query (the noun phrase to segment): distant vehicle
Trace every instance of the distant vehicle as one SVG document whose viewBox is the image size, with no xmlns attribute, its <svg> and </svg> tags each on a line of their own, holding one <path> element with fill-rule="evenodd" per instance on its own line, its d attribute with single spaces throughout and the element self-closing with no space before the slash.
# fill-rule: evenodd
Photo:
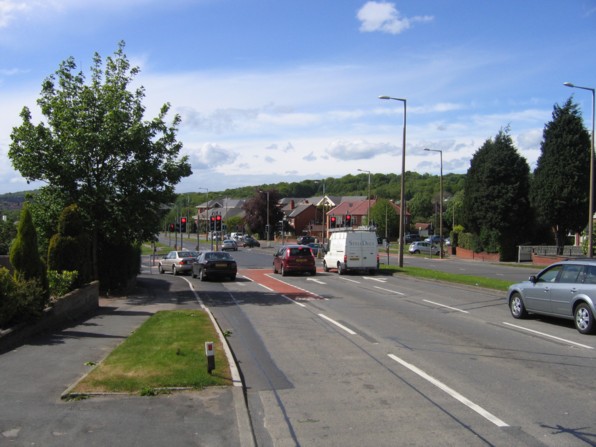
<svg viewBox="0 0 596 447">
<path fill-rule="evenodd" d="M 230 236 L 230 239 L 232 239 L 238 242 L 242 241 L 244 238 L 244 234 L 242 233 L 236 232 L 232 232 Z"/>
<path fill-rule="evenodd" d="M 201 281 L 205 281 L 207 278 L 224 277 L 229 277 L 233 282 L 236 278 L 237 272 L 237 264 L 236 262 L 229 253 L 220 251 L 205 251 L 207 252 L 202 252 L 192 265 L 192 277 L 194 278 L 198 277 Z"/>
<path fill-rule="evenodd" d="M 596 313 L 596 260 L 585 259 L 564 261 L 553 264 L 535 275 L 530 276 L 528 281 L 511 285 L 508 290 L 508 300 L 510 311 L 513 317 L 517 319 L 525 318 L 530 313 L 545 315 L 573 320 L 576 328 L 582 335 L 596 332 L 596 324 L 594 320 Z"/>
<path fill-rule="evenodd" d="M 367 230 L 351 230 L 347 231 L 340 231 L 332 233 L 326 248 L 326 252 L 323 261 L 323 266 L 325 273 L 332 269 L 337 269 L 338 274 L 342 275 L 348 271 L 353 270 L 367 271 L 371 273 L 378 271 L 379 267 L 378 241 L 375 233 Z"/>
<path fill-rule="evenodd" d="M 254 247 L 260 247 L 260 242 L 255 239 L 252 237 L 249 236 L 245 237 L 242 243 L 242 246 L 251 248 Z"/>
<path fill-rule="evenodd" d="M 411 244 L 409 248 L 409 253 L 414 254 L 419 254 L 440 255 L 440 249 L 436 245 L 432 245 L 430 242 L 422 241 L 418 241 Z"/>
<path fill-rule="evenodd" d="M 409 233 L 404 235 L 404 242 L 406 243 L 410 243 L 418 241 L 420 241 L 420 236 L 417 234 L 413 234 Z"/>
<path fill-rule="evenodd" d="M 316 241 L 316 239 L 315 238 L 311 236 L 306 235 L 297 238 L 297 243 L 300 245 L 307 245 L 311 243 L 315 243 Z"/>
<path fill-rule="evenodd" d="M 447 246 L 451 246 L 451 243 L 450 238 L 445 238 L 444 243 Z"/>
<path fill-rule="evenodd" d="M 434 235 L 425 239 L 424 242 L 429 242 L 433 244 L 440 244 L 441 242 L 441 237 L 438 235 Z"/>
<path fill-rule="evenodd" d="M 310 247 L 302 245 L 287 245 L 282 247 L 274 254 L 273 265 L 273 273 L 281 273 L 282 276 L 286 276 L 289 273 L 299 272 L 300 273 L 309 273 L 314 276 L 316 273 L 316 265 L 314 256 Z"/>
<path fill-rule="evenodd" d="M 236 241 L 231 239 L 227 239 L 222 242 L 221 250 L 224 251 L 229 250 L 233 251 L 237 251 L 238 247 Z"/>
<path fill-rule="evenodd" d="M 322 245 L 318 243 L 308 243 L 310 244 L 306 244 L 310 247 L 312 252 L 315 257 L 318 255 L 320 249 L 321 251 L 322 249 Z"/>
<path fill-rule="evenodd" d="M 195 251 L 171 251 L 158 261 L 158 270 L 161 275 L 167 271 L 175 275 L 182 273 L 189 273 L 192 269 L 192 265 L 199 253 Z"/>
</svg>

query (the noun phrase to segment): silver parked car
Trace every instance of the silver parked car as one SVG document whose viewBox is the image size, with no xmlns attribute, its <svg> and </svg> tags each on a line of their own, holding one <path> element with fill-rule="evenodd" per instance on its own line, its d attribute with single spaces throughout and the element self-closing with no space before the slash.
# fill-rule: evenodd
<svg viewBox="0 0 596 447">
<path fill-rule="evenodd" d="M 409 253 L 414 254 L 421 254 L 419 253 L 425 254 L 440 255 L 440 250 L 437 246 L 425 241 L 416 241 L 411 244 L 409 248 Z"/>
<path fill-rule="evenodd" d="M 594 316 L 596 312 L 596 260 L 569 260 L 556 263 L 546 268 L 536 275 L 530 276 L 529 280 L 509 287 L 508 294 L 508 302 L 512 316 L 517 319 L 523 318 L 532 313 L 557 317 L 573 320 L 578 331 L 583 334 L 593 333 L 595 329 Z"/>
<path fill-rule="evenodd" d="M 170 272 L 174 275 L 182 273 L 190 273 L 192 270 L 192 265 L 199 254 L 199 252 L 186 250 L 188 251 L 171 251 L 161 259 L 158 261 L 158 271 L 162 274 L 166 272 Z"/>
<path fill-rule="evenodd" d="M 236 241 L 231 239 L 225 239 L 222 243 L 221 250 L 224 251 L 229 250 L 233 251 L 237 251 L 238 250 L 238 246 Z"/>
</svg>

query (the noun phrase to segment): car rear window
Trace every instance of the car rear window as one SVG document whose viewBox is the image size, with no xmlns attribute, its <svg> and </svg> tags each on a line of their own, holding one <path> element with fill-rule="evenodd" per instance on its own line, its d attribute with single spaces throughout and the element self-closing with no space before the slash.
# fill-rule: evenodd
<svg viewBox="0 0 596 447">
<path fill-rule="evenodd" d="M 289 249 L 290 253 L 290 256 L 312 256 L 312 253 L 310 247 L 293 247 Z"/>
</svg>

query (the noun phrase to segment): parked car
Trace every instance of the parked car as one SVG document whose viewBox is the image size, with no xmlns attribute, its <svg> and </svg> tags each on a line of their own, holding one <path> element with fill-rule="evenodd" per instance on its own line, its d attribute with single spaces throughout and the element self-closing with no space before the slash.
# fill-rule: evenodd
<svg viewBox="0 0 596 447">
<path fill-rule="evenodd" d="M 282 276 L 286 276 L 288 273 L 299 272 L 306 272 L 316 276 L 316 267 L 315 258 L 310 247 L 302 245 L 287 245 L 282 247 L 274 254 L 273 265 L 273 273 L 281 273 Z"/>
<path fill-rule="evenodd" d="M 199 252 L 193 251 L 171 251 L 158 261 L 158 270 L 161 275 L 167 271 L 170 272 L 174 275 L 191 272 L 193 262 L 199 254 Z"/>
<path fill-rule="evenodd" d="M 596 328 L 594 317 L 596 313 L 596 260 L 571 260 L 555 263 L 535 275 L 530 276 L 528 281 L 512 285 L 508 288 L 508 302 L 512 316 L 517 319 L 525 318 L 530 313 L 552 316 L 573 320 L 576 328 L 580 333 L 585 334 L 593 333 Z"/>
<path fill-rule="evenodd" d="M 316 239 L 312 236 L 305 235 L 297 238 L 297 244 L 302 245 L 307 245 L 311 243 L 315 243 L 316 241 Z"/>
<path fill-rule="evenodd" d="M 218 251 L 207 251 L 201 253 L 192 265 L 192 277 L 194 278 L 198 277 L 202 282 L 208 278 L 221 277 L 229 277 L 233 282 L 236 278 L 237 272 L 237 264 L 233 257 L 228 252 Z"/>
<path fill-rule="evenodd" d="M 437 246 L 425 241 L 418 241 L 412 243 L 409 248 L 409 253 L 414 254 L 420 254 L 439 255 L 441 250 Z"/>
<path fill-rule="evenodd" d="M 231 239 L 225 239 L 222 243 L 221 250 L 224 251 L 229 250 L 233 251 L 237 251 L 238 247 L 236 241 Z"/>
<path fill-rule="evenodd" d="M 252 237 L 249 236 L 245 237 L 243 242 L 242 245 L 244 247 L 250 247 L 248 248 L 255 247 L 260 247 L 260 242 L 255 239 Z"/>
<path fill-rule="evenodd" d="M 442 238 L 438 235 L 434 235 L 424 239 L 424 242 L 429 242 L 433 244 L 440 244 Z"/>
<path fill-rule="evenodd" d="M 420 241 L 420 236 L 417 234 L 409 233 L 404 235 L 404 242 L 406 243 L 410 243 L 418 241 Z"/>
</svg>

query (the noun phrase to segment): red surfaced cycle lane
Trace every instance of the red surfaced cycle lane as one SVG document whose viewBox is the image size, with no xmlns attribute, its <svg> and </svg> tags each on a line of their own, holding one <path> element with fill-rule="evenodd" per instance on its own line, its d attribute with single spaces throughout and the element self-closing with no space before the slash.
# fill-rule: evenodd
<svg viewBox="0 0 596 447">
<path fill-rule="evenodd" d="M 303 301 L 324 299 L 323 297 L 285 282 L 280 275 L 276 275 L 269 270 L 261 269 L 241 269 L 238 273 L 274 292 L 296 301 Z"/>
</svg>

